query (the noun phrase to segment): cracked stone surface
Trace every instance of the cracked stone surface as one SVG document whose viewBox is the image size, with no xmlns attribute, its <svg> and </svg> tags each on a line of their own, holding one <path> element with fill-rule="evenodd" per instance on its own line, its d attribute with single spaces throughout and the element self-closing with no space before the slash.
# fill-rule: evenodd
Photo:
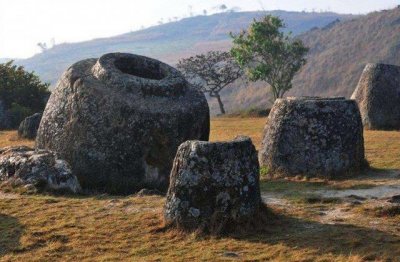
<svg viewBox="0 0 400 262">
<path fill-rule="evenodd" d="M 192 87 L 176 69 L 154 59 L 126 53 L 109 53 L 97 59 L 88 59 L 75 63 L 63 74 L 49 100 L 43 115 L 36 142 L 38 148 L 54 150 L 70 163 L 83 187 L 111 193 L 131 193 L 143 188 L 167 190 L 172 163 L 178 147 L 184 141 L 193 139 L 209 140 L 209 109 L 204 94 Z"/>
<path fill-rule="evenodd" d="M 221 229 L 228 225 L 233 225 L 251 219 L 258 210 L 261 200 L 259 185 L 259 167 L 256 150 L 249 137 L 239 137 L 229 142 L 213 142 L 187 141 L 179 147 L 171 173 L 171 179 L 164 211 L 164 216 L 167 223 L 185 229 L 198 229 L 206 231 L 215 231 L 216 226 Z"/>
<path fill-rule="evenodd" d="M 357 87 L 353 93 L 351 98 L 356 100 L 360 109 L 361 114 L 364 127 L 368 129 L 377 130 L 396 129 L 400 129 L 400 66 L 381 64 L 371 64 L 367 64 L 362 74 Z"/>
<path fill-rule="evenodd" d="M 297 98 L 277 99 L 272 109 L 265 127 L 261 149 L 259 153 L 260 165 L 268 168 L 270 174 L 277 176 L 294 176 L 299 175 L 332 178 L 353 173 L 362 169 L 366 164 L 363 139 L 363 129 L 359 111 L 355 101 L 342 98 L 326 98 L 305 97 Z"/>
<path fill-rule="evenodd" d="M 70 166 L 65 160 L 59 159 L 56 153 L 45 150 L 41 150 L 35 151 L 34 149 L 24 146 L 18 147 L 7 147 L 0 149 L 0 183 L 8 183 L 14 186 L 32 187 L 38 191 L 58 191 L 76 193 L 80 192 L 81 188 L 77 178 L 72 173 Z"/>
</svg>

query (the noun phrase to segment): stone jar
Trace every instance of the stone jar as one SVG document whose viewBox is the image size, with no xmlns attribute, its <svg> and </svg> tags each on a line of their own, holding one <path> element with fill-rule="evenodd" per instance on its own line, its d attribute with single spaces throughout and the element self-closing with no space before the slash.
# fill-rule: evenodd
<svg viewBox="0 0 400 262">
<path fill-rule="evenodd" d="M 360 114 L 355 101 L 342 98 L 291 97 L 286 99 L 277 99 L 273 106 L 265 127 L 262 144 L 259 154 L 260 165 L 265 166 L 271 175 L 278 176 L 293 176 L 300 175 L 305 176 L 331 178 L 355 172 L 365 166 L 363 130 Z"/>
<path fill-rule="evenodd" d="M 400 66 L 381 64 L 367 64 L 362 74 L 357 87 L 351 97 L 357 101 L 361 114 L 363 124 L 365 128 L 375 130 L 400 129 Z"/>
<path fill-rule="evenodd" d="M 219 233 L 247 222 L 253 220 L 259 209 L 261 202 L 259 183 L 259 167 L 256 150 L 250 139 L 246 137 L 239 137 L 232 141 L 226 142 L 214 142 L 188 141 L 182 144 L 179 148 L 175 158 L 171 176 L 170 186 L 168 192 L 164 212 L 165 222 L 178 228 L 188 230 L 198 230 L 213 233 Z"/>
<path fill-rule="evenodd" d="M 209 140 L 209 108 L 203 92 L 191 87 L 182 75 L 175 68 L 156 60 L 142 56 L 124 53 L 109 53 L 97 59 L 88 59 L 75 63 L 61 77 L 46 106 L 38 132 L 36 143 L 38 148 L 54 150 L 70 163 L 82 186 L 86 188 L 120 194 L 130 193 L 145 187 L 166 190 L 169 180 L 169 175 L 177 148 L 183 142 L 190 139 Z"/>
<path fill-rule="evenodd" d="M 38 130 L 42 115 L 41 113 L 36 113 L 24 119 L 20 124 L 18 130 L 18 136 L 21 138 L 31 139 L 35 139 L 37 134 L 37 130 Z"/>
</svg>

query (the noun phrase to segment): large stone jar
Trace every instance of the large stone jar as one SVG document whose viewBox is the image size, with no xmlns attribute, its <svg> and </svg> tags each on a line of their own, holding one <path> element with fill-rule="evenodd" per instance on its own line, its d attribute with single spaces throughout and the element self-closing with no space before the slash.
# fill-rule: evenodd
<svg viewBox="0 0 400 262">
<path fill-rule="evenodd" d="M 400 129 L 400 66 L 381 64 L 367 64 L 362 74 L 358 85 L 351 98 L 356 100 L 359 106 L 363 123 L 365 128 L 378 130 L 393 129 Z"/>
<path fill-rule="evenodd" d="M 180 73 L 174 68 L 154 59 L 126 53 L 109 53 L 97 59 L 88 59 L 75 63 L 62 76 L 48 102 L 39 128 L 36 142 L 38 148 L 49 149 L 57 152 L 72 165 L 73 172 L 77 175 L 83 187 L 114 193 L 129 193 L 144 187 L 166 189 L 169 181 L 169 175 L 177 148 L 183 142 L 190 139 L 209 140 L 209 109 L 204 94 L 190 86 Z"/>
<path fill-rule="evenodd" d="M 260 164 L 266 167 L 273 176 L 293 176 L 300 175 L 304 176 L 332 178 L 353 173 L 361 169 L 366 163 L 364 156 L 363 129 L 360 115 L 357 105 L 354 100 L 349 100 L 342 98 L 323 98 L 309 97 L 277 99 L 268 118 L 264 131 L 264 136 L 259 154 Z"/>
</svg>

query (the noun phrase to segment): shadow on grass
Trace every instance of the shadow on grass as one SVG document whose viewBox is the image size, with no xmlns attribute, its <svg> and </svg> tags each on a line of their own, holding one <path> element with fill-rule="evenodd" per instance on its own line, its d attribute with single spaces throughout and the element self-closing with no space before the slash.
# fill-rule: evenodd
<svg viewBox="0 0 400 262">
<path fill-rule="evenodd" d="M 9 215 L 0 214 L 0 257 L 8 253 L 18 249 L 20 246 L 20 238 L 24 230 L 24 227 L 19 223 L 18 219 L 8 216 Z"/>
<path fill-rule="evenodd" d="M 372 177 L 381 178 L 379 177 L 395 178 L 399 176 L 400 174 L 400 169 L 386 168 L 382 168 L 370 167 L 368 170 L 366 175 Z"/>
<path fill-rule="evenodd" d="M 325 255 L 330 253 L 335 256 L 342 256 L 357 255 L 363 259 L 369 260 L 392 259 L 397 260 L 400 256 L 400 236 L 387 233 L 376 229 L 346 224 L 325 224 L 314 221 L 274 214 L 268 209 L 266 209 L 268 221 L 261 227 L 253 231 L 229 234 L 229 236 L 241 241 L 274 245 L 280 244 L 288 247 L 293 250 L 298 249 L 305 249 L 312 252 L 313 251 L 318 255 Z"/>
</svg>

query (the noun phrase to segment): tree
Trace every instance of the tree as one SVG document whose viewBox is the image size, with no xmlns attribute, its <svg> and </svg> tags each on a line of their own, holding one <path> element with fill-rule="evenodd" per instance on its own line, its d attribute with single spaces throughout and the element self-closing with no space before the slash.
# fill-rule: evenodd
<svg viewBox="0 0 400 262">
<path fill-rule="evenodd" d="M 220 109 L 221 114 L 225 114 L 225 110 L 220 95 L 220 91 L 227 86 L 235 81 L 243 75 L 243 71 L 234 59 L 229 52 L 211 51 L 210 52 L 183 59 L 179 61 L 177 68 L 182 72 L 192 85 L 204 92 L 217 99 Z"/>
<path fill-rule="evenodd" d="M 37 45 L 40 49 L 42 53 L 43 52 L 47 50 L 48 48 L 46 43 L 44 42 L 41 42 L 37 43 Z"/>
<path fill-rule="evenodd" d="M 48 92 L 49 83 L 42 83 L 39 78 L 32 72 L 26 72 L 22 66 L 13 65 L 13 61 L 10 61 L 4 64 L 0 64 L 0 100 L 8 116 L 10 124 L 9 128 L 15 128 L 27 116 L 34 113 L 43 111 L 50 93 Z"/>
<path fill-rule="evenodd" d="M 231 34 L 233 41 L 233 45 L 231 52 L 239 64 L 245 68 L 245 71 L 251 81 L 265 81 L 271 86 L 274 102 L 277 98 L 281 98 L 288 90 L 292 88 L 292 80 L 294 76 L 306 62 L 305 57 L 309 49 L 304 46 L 301 40 L 291 38 L 291 34 L 285 34 L 281 31 L 285 26 L 283 22 L 280 18 L 269 15 L 258 21 L 254 20 L 247 31 L 243 31 L 236 35 Z"/>
<path fill-rule="evenodd" d="M 193 6 L 191 5 L 188 6 L 189 13 L 189 17 L 193 17 L 194 13 L 193 15 Z"/>
<path fill-rule="evenodd" d="M 228 8 L 225 4 L 220 5 L 219 8 L 218 6 L 219 10 L 224 11 Z"/>
</svg>

